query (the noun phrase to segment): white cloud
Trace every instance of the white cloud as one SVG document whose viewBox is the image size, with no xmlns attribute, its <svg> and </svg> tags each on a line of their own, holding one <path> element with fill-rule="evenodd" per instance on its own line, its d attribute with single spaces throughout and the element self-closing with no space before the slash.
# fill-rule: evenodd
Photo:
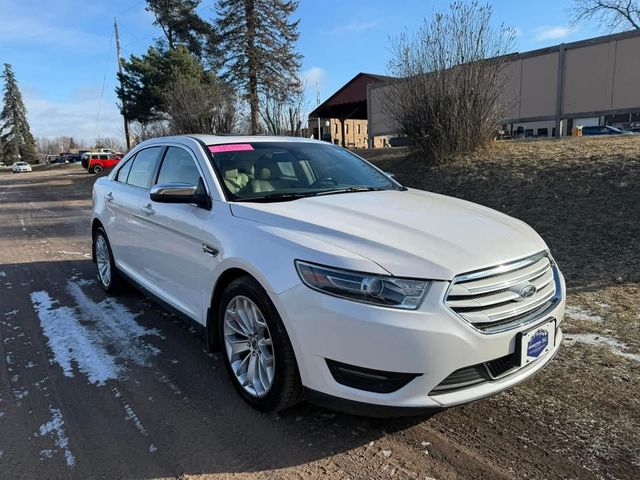
<svg viewBox="0 0 640 480">
<path fill-rule="evenodd" d="M 301 78 L 302 82 L 309 88 L 313 87 L 315 89 L 318 83 L 321 87 L 326 75 L 326 71 L 321 67 L 317 66 L 313 66 L 301 73 Z"/>
<path fill-rule="evenodd" d="M 373 29 L 377 26 L 377 21 L 372 21 L 354 20 L 347 24 L 335 26 L 329 33 L 358 33 Z"/>
<path fill-rule="evenodd" d="M 535 41 L 556 40 L 564 38 L 574 32 L 574 28 L 567 26 L 544 26 L 536 29 L 534 39 Z"/>
<path fill-rule="evenodd" d="M 81 139 L 91 142 L 96 136 L 117 136 L 121 134 L 122 126 L 122 118 L 112 98 L 104 98 L 100 107 L 100 93 L 99 89 L 88 87 L 81 87 L 71 97 L 57 101 L 48 100 L 29 88 L 24 89 L 23 95 L 33 135 L 37 137 L 71 136 L 77 139 Z"/>
</svg>

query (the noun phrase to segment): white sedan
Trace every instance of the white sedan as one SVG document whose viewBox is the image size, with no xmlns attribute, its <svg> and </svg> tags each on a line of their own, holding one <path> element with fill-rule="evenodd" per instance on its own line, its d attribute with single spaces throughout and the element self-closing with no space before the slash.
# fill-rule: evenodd
<svg viewBox="0 0 640 480">
<path fill-rule="evenodd" d="M 100 283 L 107 292 L 117 291 L 126 279 L 202 330 L 210 349 L 219 349 L 232 382 L 242 398 L 261 411 L 278 411 L 304 398 L 338 409 L 363 414 L 411 414 L 473 401 L 497 393 L 530 377 L 547 365 L 561 346 L 566 284 L 544 241 L 527 224 L 496 211 L 458 199 L 407 188 L 350 151 L 321 141 L 278 137 L 184 136 L 153 139 L 136 146 L 109 174 L 94 183 L 92 224 L 93 254 Z"/>
<path fill-rule="evenodd" d="M 32 169 L 30 165 L 26 162 L 15 162 L 12 166 L 12 173 L 32 172 Z"/>
</svg>

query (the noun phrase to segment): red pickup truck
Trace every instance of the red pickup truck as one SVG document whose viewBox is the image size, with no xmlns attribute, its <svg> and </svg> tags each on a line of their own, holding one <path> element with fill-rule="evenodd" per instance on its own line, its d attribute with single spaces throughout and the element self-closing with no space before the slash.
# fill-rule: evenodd
<svg viewBox="0 0 640 480">
<path fill-rule="evenodd" d="M 101 172 L 105 169 L 115 166 L 121 159 L 115 154 L 97 153 L 90 153 L 86 155 L 90 158 L 88 158 L 88 163 L 87 168 L 89 173 L 93 173 L 97 174 Z"/>
</svg>

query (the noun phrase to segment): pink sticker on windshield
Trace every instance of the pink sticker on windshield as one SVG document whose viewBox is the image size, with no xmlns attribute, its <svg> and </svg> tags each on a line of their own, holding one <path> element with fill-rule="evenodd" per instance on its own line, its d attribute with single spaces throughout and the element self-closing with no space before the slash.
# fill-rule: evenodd
<svg viewBox="0 0 640 480">
<path fill-rule="evenodd" d="M 217 145 L 209 146 L 209 150 L 213 153 L 231 152 L 244 151 L 252 151 L 254 150 L 251 144 L 228 144 L 224 145 Z"/>
</svg>

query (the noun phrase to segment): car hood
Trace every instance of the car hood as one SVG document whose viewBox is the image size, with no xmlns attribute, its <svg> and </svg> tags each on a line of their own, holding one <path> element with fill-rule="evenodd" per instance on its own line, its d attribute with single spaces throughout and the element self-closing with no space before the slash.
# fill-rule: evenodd
<svg viewBox="0 0 640 480">
<path fill-rule="evenodd" d="M 233 203 L 230 208 L 234 216 L 297 232 L 358 254 L 376 263 L 393 275 L 410 277 L 449 280 L 458 274 L 499 264 L 537 253 L 547 248 L 544 242 L 534 230 L 523 222 L 491 209 L 465 201 L 437 194 L 410 189 L 406 191 L 383 191 L 348 193 L 304 198 L 291 201 L 271 203 Z"/>
</svg>

